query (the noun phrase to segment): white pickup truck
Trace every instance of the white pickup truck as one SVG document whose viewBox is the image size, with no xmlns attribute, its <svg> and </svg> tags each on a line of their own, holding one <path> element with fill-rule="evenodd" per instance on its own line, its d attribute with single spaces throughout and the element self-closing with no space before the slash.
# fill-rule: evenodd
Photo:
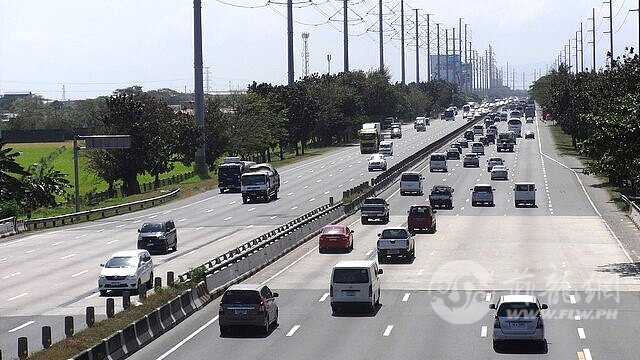
<svg viewBox="0 0 640 360">
<path fill-rule="evenodd" d="M 411 262 L 415 257 L 415 242 L 413 234 L 405 227 L 390 227 L 383 230 L 378 236 L 377 246 L 378 262 L 381 263 L 385 262 L 389 257 L 402 258 Z"/>
</svg>

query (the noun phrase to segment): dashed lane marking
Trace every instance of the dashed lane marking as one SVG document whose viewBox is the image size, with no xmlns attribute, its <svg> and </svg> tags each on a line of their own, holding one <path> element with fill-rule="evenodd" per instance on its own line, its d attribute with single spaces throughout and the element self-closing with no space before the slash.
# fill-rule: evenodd
<svg viewBox="0 0 640 360">
<path fill-rule="evenodd" d="M 7 299 L 7 301 L 12 301 L 23 297 L 28 295 L 30 293 L 25 293 L 27 292 L 20 294 L 13 297 Z"/>
<path fill-rule="evenodd" d="M 586 334 L 585 336 L 584 328 L 580 328 L 582 327 L 578 328 L 577 329 L 578 335 L 580 339 L 586 339 Z"/>
<path fill-rule="evenodd" d="M 323 302 L 328 298 L 329 294 L 330 293 L 324 293 L 319 300 L 319 302 Z"/>
<path fill-rule="evenodd" d="M 487 336 L 487 326 L 482 326 L 481 330 L 481 334 L 480 336 L 484 338 L 485 337 Z"/>
<path fill-rule="evenodd" d="M 82 271 L 81 271 L 77 273 L 71 275 L 72 278 L 74 278 L 84 274 L 88 272 L 88 270 L 84 270 Z"/>
<path fill-rule="evenodd" d="M 410 296 L 410 293 L 405 293 L 402 299 L 402 302 L 407 302 Z"/>
<path fill-rule="evenodd" d="M 290 337 L 294 335 L 296 331 L 300 328 L 300 325 L 296 325 L 292 327 L 290 331 L 286 334 L 286 337 Z"/>
<path fill-rule="evenodd" d="M 388 337 L 390 335 L 393 328 L 393 325 L 388 325 L 385 330 L 383 334 L 384 337 Z"/>
</svg>

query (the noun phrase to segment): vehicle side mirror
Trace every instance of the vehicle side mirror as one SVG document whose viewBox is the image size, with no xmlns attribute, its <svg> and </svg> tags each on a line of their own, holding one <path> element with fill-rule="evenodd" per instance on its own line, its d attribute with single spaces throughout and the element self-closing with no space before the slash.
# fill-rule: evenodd
<svg viewBox="0 0 640 360">
<path fill-rule="evenodd" d="M 381 233 L 378 233 L 377 236 L 380 237 L 381 237 Z"/>
<path fill-rule="evenodd" d="M 142 230 L 138 229 L 137 232 L 140 233 L 141 231 Z"/>
<path fill-rule="evenodd" d="M 473 188 L 471 188 L 468 190 L 473 191 Z"/>
<path fill-rule="evenodd" d="M 495 310 L 496 308 L 495 304 L 490 304 L 489 307 L 489 309 Z"/>
<path fill-rule="evenodd" d="M 383 269 L 379 269 L 378 272 L 379 275 L 383 274 Z"/>
<path fill-rule="evenodd" d="M 279 293 L 275 292 L 272 294 L 274 298 L 275 298 L 279 297 Z"/>
<path fill-rule="evenodd" d="M 354 232 L 354 230 L 350 230 L 350 233 L 353 234 Z"/>
<path fill-rule="evenodd" d="M 411 233 L 410 231 L 410 235 L 412 236 L 415 236 L 416 233 L 412 231 Z"/>
<path fill-rule="evenodd" d="M 546 304 L 542 304 L 541 307 L 541 309 L 546 310 L 544 309 L 548 309 L 548 305 Z"/>
<path fill-rule="evenodd" d="M 435 214 L 439 212 L 437 210 L 433 210 L 434 215 Z"/>
<path fill-rule="evenodd" d="M 103 263 L 102 263 L 98 266 L 103 267 L 106 265 Z"/>
</svg>

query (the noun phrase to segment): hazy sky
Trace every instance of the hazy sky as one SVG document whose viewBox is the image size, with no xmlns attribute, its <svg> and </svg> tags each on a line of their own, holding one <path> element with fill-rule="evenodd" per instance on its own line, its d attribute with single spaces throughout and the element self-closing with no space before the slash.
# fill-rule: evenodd
<svg viewBox="0 0 640 360">
<path fill-rule="evenodd" d="M 67 98 L 76 99 L 108 94 L 117 88 L 138 84 L 147 89 L 167 87 L 181 91 L 193 89 L 193 2 L 186 0 L 0 0 L 0 92 L 31 91 L 52 99 L 60 99 L 64 83 Z M 545 70 L 584 21 L 585 66 L 591 68 L 590 21 L 592 7 L 596 8 L 596 38 L 598 67 L 603 66 L 608 45 L 608 35 L 602 33 L 608 29 L 608 6 L 597 0 L 405 0 L 406 32 L 414 34 L 414 9 L 420 9 L 421 42 L 426 43 L 425 13 L 431 13 L 432 50 L 435 54 L 435 23 L 442 23 L 442 28 L 458 27 L 458 18 L 462 16 L 468 27 L 473 48 L 484 51 L 490 43 L 493 47 L 499 66 L 514 65 L 517 73 L 516 87 L 522 87 L 522 72 L 526 73 L 527 82 L 532 81 L 534 70 Z M 249 81 L 284 83 L 287 78 L 286 55 L 286 25 L 284 0 L 274 0 L 266 7 L 267 0 L 202 0 L 204 64 L 210 68 L 210 90 L 244 87 Z M 302 75 L 302 32 L 309 32 L 310 72 L 327 72 L 326 54 L 332 54 L 331 72 L 342 70 L 342 0 L 293 0 L 300 4 L 294 9 L 295 77 Z M 377 0 L 349 0 L 350 8 L 350 69 L 370 70 L 378 66 Z M 627 10 L 638 8 L 638 0 L 613 0 L 615 53 L 620 55 L 626 46 L 638 46 L 638 14 Z M 384 0 L 385 28 L 385 61 L 395 81 L 400 80 L 400 50 L 399 29 L 399 0 Z M 406 75 L 408 81 L 415 81 L 415 39 L 407 34 Z M 421 78 L 425 76 L 426 46 L 420 49 Z M 241 8 L 233 5 L 257 8 Z"/>
</svg>

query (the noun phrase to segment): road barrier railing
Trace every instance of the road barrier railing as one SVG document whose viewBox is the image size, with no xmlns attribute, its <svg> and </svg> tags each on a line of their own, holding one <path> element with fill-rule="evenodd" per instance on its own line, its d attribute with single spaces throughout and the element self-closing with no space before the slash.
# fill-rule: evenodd
<svg viewBox="0 0 640 360">
<path fill-rule="evenodd" d="M 621 194 L 621 197 L 626 204 L 628 205 L 629 209 L 627 214 L 634 224 L 640 229 L 640 206 L 639 206 L 633 201 L 626 196 Z"/>
</svg>

